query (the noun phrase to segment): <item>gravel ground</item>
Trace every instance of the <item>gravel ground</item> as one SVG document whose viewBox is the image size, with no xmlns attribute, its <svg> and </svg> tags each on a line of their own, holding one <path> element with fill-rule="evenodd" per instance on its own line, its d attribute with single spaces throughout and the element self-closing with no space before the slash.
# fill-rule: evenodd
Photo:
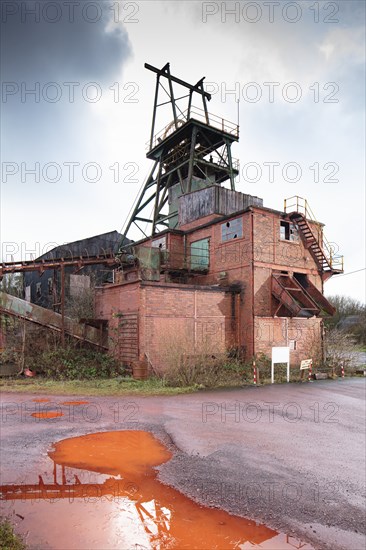
<svg viewBox="0 0 366 550">
<path fill-rule="evenodd" d="M 329 380 L 300 384 L 288 384 L 162 397 L 84 398 L 90 404 L 77 408 L 69 407 L 64 416 L 51 421 L 37 420 L 29 415 L 47 404 L 34 404 L 32 395 L 6 393 L 2 395 L 1 449 L 2 483 L 12 483 L 27 479 L 34 472 L 42 472 L 50 445 L 62 439 L 95 432 L 122 429 L 150 430 L 174 452 L 173 458 L 159 468 L 161 481 L 176 488 L 199 502 L 250 518 L 310 543 L 317 549 L 332 550 L 365 550 L 365 395 L 366 381 L 363 377 L 333 381 Z M 50 396 L 53 406 L 66 400 L 65 396 Z"/>
</svg>

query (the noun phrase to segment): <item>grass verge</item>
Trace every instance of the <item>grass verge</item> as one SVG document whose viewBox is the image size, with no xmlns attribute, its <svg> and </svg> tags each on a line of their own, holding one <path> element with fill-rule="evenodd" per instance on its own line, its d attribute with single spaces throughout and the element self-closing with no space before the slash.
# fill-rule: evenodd
<svg viewBox="0 0 366 550">
<path fill-rule="evenodd" d="M 0 381 L 0 385 L 1 391 L 12 392 L 32 393 L 62 395 L 75 395 L 96 396 L 119 395 L 140 395 L 144 396 L 161 395 L 172 395 L 195 392 L 199 389 L 199 386 L 180 387 L 172 387 L 166 386 L 163 380 L 152 378 L 145 380 L 138 380 L 128 377 L 118 377 L 111 379 L 77 380 L 66 380 L 62 381 L 36 378 L 29 380 L 9 379 Z"/>
</svg>

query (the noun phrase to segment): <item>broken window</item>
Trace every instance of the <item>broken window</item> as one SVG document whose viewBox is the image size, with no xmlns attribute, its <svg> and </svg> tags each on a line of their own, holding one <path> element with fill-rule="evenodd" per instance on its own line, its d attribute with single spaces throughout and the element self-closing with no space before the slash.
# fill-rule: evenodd
<svg viewBox="0 0 366 550">
<path fill-rule="evenodd" d="M 156 239 L 153 240 L 151 244 L 152 248 L 158 248 L 160 251 L 160 258 L 161 264 L 165 264 L 168 262 L 169 254 L 167 248 L 167 238 L 168 237 L 164 236 L 163 237 Z"/>
<path fill-rule="evenodd" d="M 166 250 L 166 236 L 160 238 L 152 240 L 151 246 L 154 248 L 158 248 L 162 250 Z"/>
<path fill-rule="evenodd" d="M 243 235 L 242 218 L 232 220 L 228 221 L 221 225 L 222 238 L 222 242 L 242 237 Z"/>
<path fill-rule="evenodd" d="M 284 221 L 280 221 L 280 238 L 281 240 L 285 240 L 293 242 L 297 242 L 299 241 L 299 237 L 298 230 L 295 224 L 288 222 Z"/>
<path fill-rule="evenodd" d="M 53 278 L 48 278 L 48 294 L 51 295 L 53 294 Z"/>
<path fill-rule="evenodd" d="M 41 287 L 41 282 L 37 282 L 39 283 L 36 283 L 36 297 L 39 298 L 40 298 L 42 294 Z"/>
<path fill-rule="evenodd" d="M 193 242 L 190 247 L 191 263 L 191 270 L 201 270 L 208 269 L 209 265 L 209 239 L 205 238 L 198 241 Z"/>
</svg>

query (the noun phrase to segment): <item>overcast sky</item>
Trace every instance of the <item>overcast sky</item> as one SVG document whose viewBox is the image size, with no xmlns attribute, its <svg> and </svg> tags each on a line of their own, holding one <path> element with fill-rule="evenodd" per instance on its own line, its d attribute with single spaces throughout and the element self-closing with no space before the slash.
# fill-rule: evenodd
<svg viewBox="0 0 366 550">
<path fill-rule="evenodd" d="M 365 170 L 364 155 L 365 145 L 364 90 L 365 68 L 365 1 L 318 2 L 303 0 L 296 2 L 202 2 L 188 1 L 60 2 L 2 2 L 1 57 L 2 85 L 1 160 L 2 174 L 1 197 L 1 236 L 3 261 L 39 255 L 55 245 L 122 228 L 132 204 L 149 170 L 150 161 L 145 158 L 145 144 L 149 136 L 156 76 L 144 68 L 145 61 L 160 68 L 169 61 L 174 75 L 195 84 L 204 75 L 207 88 L 212 94 L 209 111 L 233 121 L 237 120 L 237 103 L 239 99 L 240 141 L 233 148 L 233 155 L 240 160 L 241 172 L 237 190 L 263 197 L 265 207 L 282 210 L 285 197 L 297 195 L 307 198 L 316 218 L 325 224 L 325 235 L 345 256 L 345 273 L 359 272 L 332 278 L 325 286 L 326 294 L 345 294 L 364 301 L 365 261 L 365 197 L 364 192 Z M 169 114 L 164 112 L 157 124 L 157 130 L 169 122 Z"/>
</svg>

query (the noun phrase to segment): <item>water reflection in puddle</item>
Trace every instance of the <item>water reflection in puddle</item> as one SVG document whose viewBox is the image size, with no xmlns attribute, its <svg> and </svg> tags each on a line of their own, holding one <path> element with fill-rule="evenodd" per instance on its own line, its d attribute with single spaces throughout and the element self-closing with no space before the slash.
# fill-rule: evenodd
<svg viewBox="0 0 366 550">
<path fill-rule="evenodd" d="M 159 482 L 154 467 L 168 461 L 172 454 L 149 433 L 141 431 L 117 431 L 92 434 L 63 440 L 55 444 L 49 455 L 53 462 L 53 476 L 39 476 L 38 483 L 27 485 L 4 485 L 0 487 L 2 499 L 7 501 L 12 510 L 25 518 L 21 523 L 22 532 L 29 531 L 27 542 L 31 547 L 74 549 L 128 549 L 133 548 L 161 550 L 168 549 L 246 549 L 259 547 L 274 550 L 296 548 L 311 549 L 311 546 L 249 520 L 230 515 L 226 512 L 199 505 L 179 492 Z"/>
</svg>

